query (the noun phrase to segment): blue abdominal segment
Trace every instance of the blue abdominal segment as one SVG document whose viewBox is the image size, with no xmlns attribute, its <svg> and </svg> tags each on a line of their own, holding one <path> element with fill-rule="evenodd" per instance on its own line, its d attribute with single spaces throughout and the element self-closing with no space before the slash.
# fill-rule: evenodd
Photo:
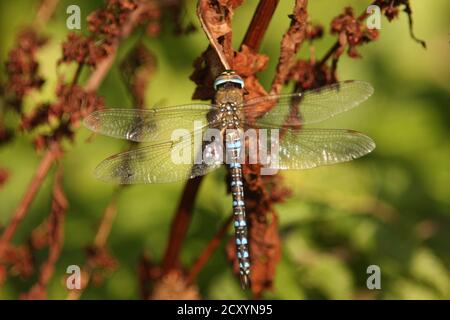
<svg viewBox="0 0 450 320">
<path fill-rule="evenodd" d="M 229 165 L 231 180 L 230 184 L 233 201 L 234 222 L 236 242 L 236 254 L 238 259 L 241 279 L 241 284 L 244 289 L 248 287 L 250 282 L 249 280 L 250 270 L 250 259 L 247 236 L 248 231 L 247 227 L 247 223 L 245 215 L 245 207 L 242 171 L 241 165 L 238 161 L 238 156 L 241 150 L 241 141 L 238 136 L 234 136 L 231 141 L 227 141 L 226 146 L 227 151 L 230 156 L 230 161 Z"/>
</svg>

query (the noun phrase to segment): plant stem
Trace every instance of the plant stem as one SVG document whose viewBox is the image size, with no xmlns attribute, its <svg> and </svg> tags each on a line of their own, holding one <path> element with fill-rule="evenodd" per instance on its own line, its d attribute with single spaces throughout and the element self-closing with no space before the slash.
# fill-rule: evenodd
<svg viewBox="0 0 450 320">
<path fill-rule="evenodd" d="M 173 219 L 167 248 L 163 262 L 163 273 L 167 273 L 177 266 L 179 253 L 186 235 L 187 231 L 193 212 L 194 203 L 202 180 L 202 176 L 187 181 L 184 188 L 181 200 L 180 201 L 179 206 Z"/>
<path fill-rule="evenodd" d="M 254 51 L 258 51 L 269 24 L 279 2 L 279 0 L 261 0 L 258 4 L 248 29 L 243 40 L 242 44 L 248 46 Z"/>
<path fill-rule="evenodd" d="M 231 213 L 225 222 L 224 222 L 222 226 L 216 234 L 210 241 L 196 261 L 193 264 L 187 277 L 187 283 L 191 283 L 194 281 L 198 274 L 218 247 L 222 239 L 225 235 L 233 219 L 233 215 Z"/>
<path fill-rule="evenodd" d="M 58 157 L 60 153 L 60 148 L 58 143 L 54 142 L 47 151 L 36 170 L 35 174 L 26 191 L 21 201 L 16 209 L 10 222 L 4 231 L 0 240 L 0 251 L 6 244 L 10 242 L 19 224 L 24 218 L 34 198 L 42 184 L 48 172 L 52 165 Z"/>
</svg>

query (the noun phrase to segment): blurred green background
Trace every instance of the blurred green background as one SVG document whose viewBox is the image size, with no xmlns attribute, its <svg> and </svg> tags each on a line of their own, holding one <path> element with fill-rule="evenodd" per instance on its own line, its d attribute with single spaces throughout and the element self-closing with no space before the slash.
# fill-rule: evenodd
<svg viewBox="0 0 450 320">
<path fill-rule="evenodd" d="M 325 127 L 350 128 L 364 132 L 375 140 L 378 146 L 372 154 L 353 162 L 306 171 L 285 173 L 285 184 L 293 190 L 293 196 L 285 203 L 277 206 L 283 248 L 282 259 L 278 267 L 274 290 L 266 294 L 265 298 L 288 299 L 324 298 L 329 299 L 365 298 L 370 299 L 435 299 L 450 298 L 450 143 L 449 139 L 450 123 L 449 21 L 450 3 L 445 0 L 426 1 L 414 0 L 412 4 L 415 34 L 428 43 L 427 51 L 410 38 L 406 14 L 390 24 L 383 18 L 380 40 L 360 48 L 363 59 L 342 58 L 337 71 L 340 79 L 360 79 L 372 83 L 376 93 L 359 108 L 324 123 Z M 121 265 L 101 286 L 89 286 L 83 295 L 85 299 L 138 299 L 137 260 L 142 251 L 149 251 L 156 261 L 160 261 L 166 245 L 170 224 L 183 183 L 160 185 L 138 185 L 125 189 L 119 198 L 118 214 L 109 239 L 109 248 Z M 115 187 L 95 180 L 91 174 L 95 165 L 107 156 L 122 151 L 123 141 L 99 136 L 88 143 L 89 131 L 80 127 L 74 143 L 65 145 L 64 170 L 64 188 L 70 204 L 66 217 L 64 249 L 48 291 L 48 298 L 63 299 L 67 293 L 62 280 L 67 266 L 73 264 L 82 266 L 85 260 L 85 247 L 92 244 L 99 219 Z M 205 49 L 207 42 L 202 31 L 179 37 L 173 35 L 167 21 L 162 36 L 152 39 L 144 37 L 145 45 L 157 56 L 157 69 L 146 93 L 146 106 L 182 104 L 190 101 L 195 86 L 188 78 L 192 71 L 192 62 Z M 225 170 L 221 169 L 204 179 L 195 208 L 195 213 L 182 254 L 182 261 L 189 266 L 229 214 L 231 202 L 224 181 Z M 68 32 L 65 25 L 67 5 L 78 4 L 81 8 L 83 33 L 86 27 L 85 17 L 93 10 L 102 6 L 102 1 L 60 1 L 56 14 L 43 31 L 51 40 L 39 52 L 40 72 L 47 80 L 42 91 L 27 96 L 26 105 L 30 109 L 39 101 L 55 100 L 54 89 L 58 75 L 64 74 L 69 80 L 75 66 L 54 67 L 61 54 L 61 44 Z M 23 194 L 41 157 L 34 149 L 29 135 L 20 134 L 12 142 L 0 148 L 0 166 L 9 169 L 10 180 L 0 189 L 0 226 L 5 226 Z M 246 298 L 226 259 L 222 244 L 198 277 L 203 297 L 217 299 Z M 37 1 L 19 1 L 12 2 L 0 1 L 0 75 L 5 80 L 5 60 L 20 27 L 34 20 Z M 288 25 L 294 1 L 282 0 L 279 5 L 260 50 L 270 57 L 269 66 L 260 76 L 267 89 L 275 72 L 281 37 Z M 323 39 L 315 42 L 315 54 L 320 58 L 336 40 L 328 34 L 330 21 L 348 5 L 354 6 L 356 14 L 362 12 L 370 1 L 310 1 L 309 11 L 312 21 L 322 23 L 327 33 Z M 131 106 L 132 101 L 117 66 L 138 38 L 136 34 L 123 42 L 116 62 L 97 93 L 105 98 L 107 106 Z M 14 244 L 27 241 L 31 230 L 42 222 L 50 211 L 52 175 L 49 175 L 14 238 Z M 234 44 L 239 45 L 258 1 L 248 1 L 234 13 Z M 29 279 L 10 278 L 0 290 L 0 299 L 14 299 L 36 282 L 36 276 Z M 381 290 L 368 290 L 366 268 L 373 263 L 381 268 Z M 184 19 L 198 24 L 195 14 L 195 1 L 187 1 L 188 10 Z M 8 115 L 6 124 L 13 129 L 19 120 L 13 115 Z M 299 56 L 308 57 L 310 48 L 305 43 Z"/>
</svg>

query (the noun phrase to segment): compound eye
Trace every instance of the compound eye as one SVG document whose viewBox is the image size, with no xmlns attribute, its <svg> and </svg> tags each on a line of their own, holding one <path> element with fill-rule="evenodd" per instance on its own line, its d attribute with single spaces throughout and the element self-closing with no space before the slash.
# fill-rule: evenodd
<svg viewBox="0 0 450 320">
<path fill-rule="evenodd" d="M 217 90 L 219 86 L 220 86 L 226 83 L 233 83 L 237 85 L 242 89 L 244 88 L 244 82 L 242 78 L 234 72 L 224 72 L 218 77 L 217 77 L 214 83 L 214 89 Z"/>
</svg>

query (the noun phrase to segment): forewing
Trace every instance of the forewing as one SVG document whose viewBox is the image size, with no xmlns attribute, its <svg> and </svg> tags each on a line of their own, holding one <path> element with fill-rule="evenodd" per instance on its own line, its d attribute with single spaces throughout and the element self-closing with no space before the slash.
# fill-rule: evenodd
<svg viewBox="0 0 450 320">
<path fill-rule="evenodd" d="M 257 111 L 263 106 L 269 106 L 273 104 L 272 108 L 260 118 L 257 121 L 258 126 L 265 128 L 271 128 L 297 126 L 303 124 L 317 123 L 353 108 L 357 106 L 368 98 L 373 92 L 373 88 L 369 83 L 361 81 L 344 81 L 317 89 L 294 94 L 289 94 L 263 97 L 251 99 L 245 103 L 244 108 L 248 114 Z"/>
<path fill-rule="evenodd" d="M 106 109 L 93 112 L 83 120 L 86 127 L 95 132 L 112 137 L 130 140 L 139 142 L 150 141 L 154 142 L 171 140 L 173 132 L 178 129 L 186 129 L 190 131 L 194 131 L 194 122 L 202 126 L 209 124 L 214 125 L 215 106 L 202 104 L 191 104 L 165 108 L 151 109 Z"/>
</svg>

